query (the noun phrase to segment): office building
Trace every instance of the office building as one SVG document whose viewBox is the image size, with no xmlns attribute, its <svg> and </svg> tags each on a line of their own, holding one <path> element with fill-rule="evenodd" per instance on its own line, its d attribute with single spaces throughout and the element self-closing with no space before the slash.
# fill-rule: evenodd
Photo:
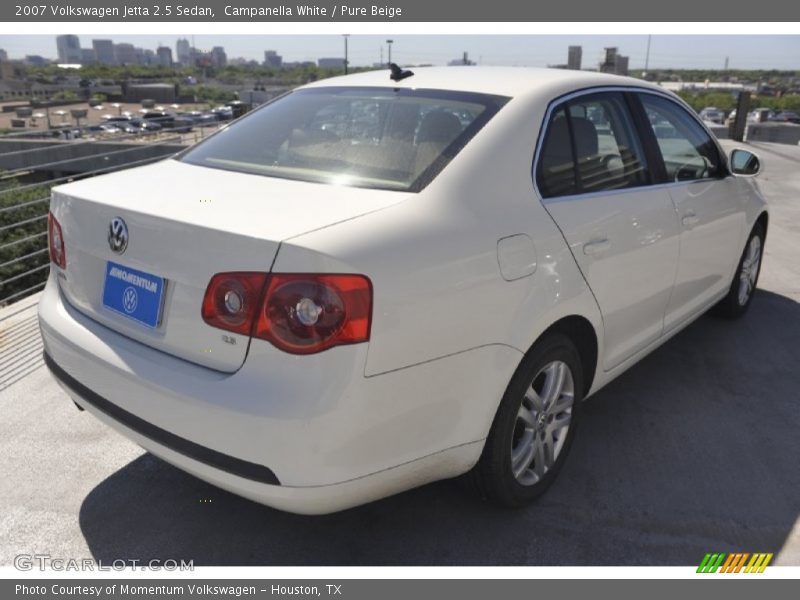
<svg viewBox="0 0 800 600">
<path fill-rule="evenodd" d="M 96 63 L 96 57 L 95 52 L 93 48 L 81 48 L 81 58 L 80 63 L 84 65 L 91 65 Z"/>
<path fill-rule="evenodd" d="M 95 58 L 98 64 L 111 65 L 115 64 L 116 61 L 115 57 L 113 40 L 105 39 L 94 39 L 92 42 L 93 49 L 95 53 Z"/>
<path fill-rule="evenodd" d="M 114 51 L 115 59 L 117 64 L 126 65 L 138 64 L 136 49 L 133 44 L 125 43 L 118 44 L 114 44 Z"/>
<path fill-rule="evenodd" d="M 629 57 L 620 55 L 617 47 L 608 47 L 604 49 L 605 51 L 604 61 L 599 66 L 600 72 L 609 73 L 620 75 L 628 75 L 628 67 Z"/>
<path fill-rule="evenodd" d="M 225 52 L 223 47 L 219 46 L 212 47 L 210 54 L 210 58 L 212 66 L 219 68 L 224 68 L 227 64 L 227 56 Z"/>
<path fill-rule="evenodd" d="M 582 46 L 569 46 L 568 51 L 568 55 L 567 68 L 573 70 L 581 70 L 582 54 Z"/>
<path fill-rule="evenodd" d="M 189 42 L 186 38 L 182 38 L 177 40 L 176 45 L 176 59 L 178 63 L 185 66 L 191 64 L 191 47 Z"/>
<path fill-rule="evenodd" d="M 61 35 L 56 37 L 57 50 L 59 63 L 66 64 L 80 64 L 82 59 L 81 48 L 79 38 L 75 35 Z"/>
<path fill-rule="evenodd" d="M 277 52 L 273 50 L 266 50 L 264 53 L 264 66 L 276 68 L 281 68 L 283 63 L 282 56 L 277 54 Z"/>
<path fill-rule="evenodd" d="M 156 51 L 156 61 L 158 65 L 168 67 L 172 66 L 173 62 L 172 55 L 172 51 L 170 47 L 164 46 L 159 46 Z"/>
</svg>

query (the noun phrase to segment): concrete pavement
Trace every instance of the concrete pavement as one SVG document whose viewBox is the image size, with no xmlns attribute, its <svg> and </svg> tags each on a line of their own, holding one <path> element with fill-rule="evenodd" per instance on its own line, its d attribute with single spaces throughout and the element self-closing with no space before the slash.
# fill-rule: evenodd
<svg viewBox="0 0 800 600">
<path fill-rule="evenodd" d="M 766 166 L 759 183 L 771 202 L 772 213 L 760 286 L 748 316 L 734 323 L 706 315 L 594 397 L 587 405 L 573 451 L 558 481 L 536 505 L 517 511 L 498 510 L 484 504 L 454 482 L 441 482 L 333 516 L 303 517 L 277 512 L 218 490 L 149 455 L 75 407 L 44 370 L 33 363 L 0 394 L 0 475 L 3 509 L 0 513 L 0 564 L 9 564 L 17 553 L 45 553 L 66 558 L 127 559 L 193 559 L 196 565 L 465 565 L 695 565 L 711 551 L 776 552 L 775 564 L 800 565 L 800 315 L 800 148 L 774 145 L 755 146 Z M 12 340 L 9 331 L 30 335 L 32 308 L 0 326 L 0 350 Z"/>
</svg>

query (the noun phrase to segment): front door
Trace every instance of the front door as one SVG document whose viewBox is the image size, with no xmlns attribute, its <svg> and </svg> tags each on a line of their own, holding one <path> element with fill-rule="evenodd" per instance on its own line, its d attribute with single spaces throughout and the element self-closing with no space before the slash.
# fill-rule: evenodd
<svg viewBox="0 0 800 600">
<path fill-rule="evenodd" d="M 681 229 L 679 266 L 674 289 L 665 316 L 665 331 L 674 328 L 704 309 L 728 290 L 741 253 L 745 222 L 745 215 L 736 179 L 728 173 L 717 146 L 702 126 L 681 106 L 667 97 L 642 92 L 639 96 L 652 129 L 666 170 L 667 188 L 675 206 Z"/>
</svg>

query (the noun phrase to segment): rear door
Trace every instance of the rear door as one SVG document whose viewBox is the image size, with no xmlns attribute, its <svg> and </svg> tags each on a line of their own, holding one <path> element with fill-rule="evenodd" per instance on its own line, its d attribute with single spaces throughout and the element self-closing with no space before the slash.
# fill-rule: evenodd
<svg viewBox="0 0 800 600">
<path fill-rule="evenodd" d="M 728 289 L 742 249 L 745 215 L 737 180 L 730 175 L 717 145 L 702 125 L 683 106 L 660 94 L 640 93 L 638 97 L 641 102 L 658 151 L 663 159 L 664 171 L 662 176 L 675 206 L 681 227 L 679 267 L 675 285 L 665 316 L 665 330 L 670 330 L 705 308 Z"/>
<path fill-rule="evenodd" d="M 663 318 L 675 278 L 678 262 L 679 226 L 670 195 L 664 187 L 653 187 L 652 150 L 649 158 L 637 134 L 627 95 L 617 91 L 582 93 L 552 107 L 537 159 L 535 170 L 536 185 L 546 208 L 561 230 L 600 307 L 604 325 L 604 370 L 612 369 L 660 337 L 663 331 Z"/>
</svg>

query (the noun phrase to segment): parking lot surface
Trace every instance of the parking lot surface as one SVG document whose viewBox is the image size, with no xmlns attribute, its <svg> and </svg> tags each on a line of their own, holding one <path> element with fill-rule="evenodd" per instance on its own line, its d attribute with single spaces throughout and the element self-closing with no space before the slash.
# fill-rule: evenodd
<svg viewBox="0 0 800 600">
<path fill-rule="evenodd" d="M 62 558 L 194 560 L 195 565 L 697 565 L 706 552 L 775 552 L 774 564 L 800 565 L 800 177 L 800 148 L 767 144 L 754 146 L 766 167 L 759 180 L 772 208 L 760 286 L 747 317 L 733 322 L 706 315 L 588 401 L 572 453 L 555 485 L 534 506 L 512 511 L 490 507 L 453 481 L 441 482 L 342 513 L 317 518 L 285 514 L 223 492 L 164 463 L 76 409 L 41 364 L 33 301 L 8 307 L 0 316 L 0 486 L 4 508 L 0 513 L 0 564 L 11 564 L 15 555 L 43 553 Z"/>
</svg>

